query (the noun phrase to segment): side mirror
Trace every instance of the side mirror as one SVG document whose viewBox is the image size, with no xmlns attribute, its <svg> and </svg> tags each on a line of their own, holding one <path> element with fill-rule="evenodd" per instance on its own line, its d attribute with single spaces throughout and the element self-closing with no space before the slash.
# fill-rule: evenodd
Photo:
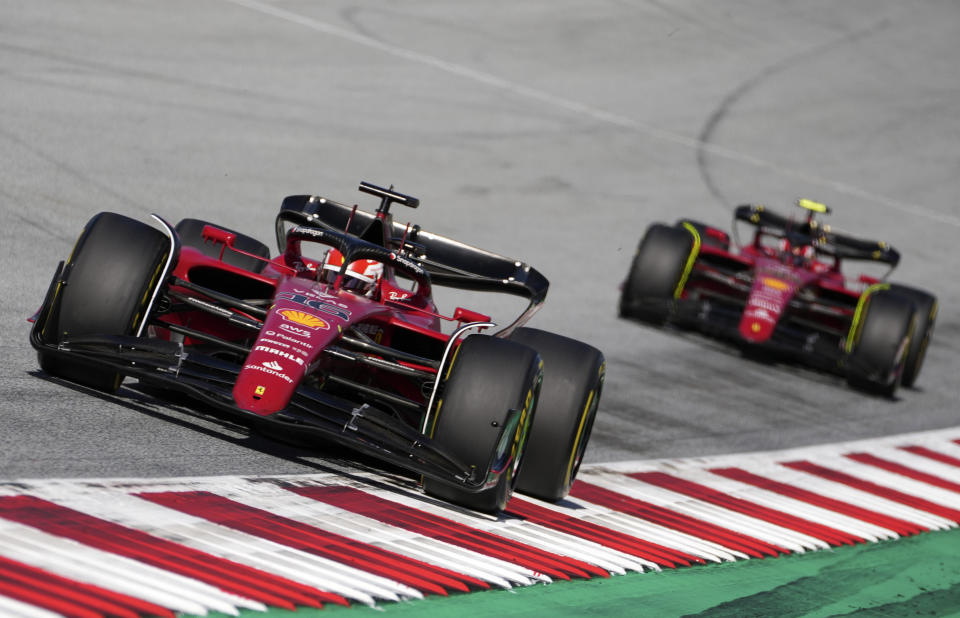
<svg viewBox="0 0 960 618">
<path fill-rule="evenodd" d="M 203 241 L 211 241 L 215 243 L 220 243 L 228 247 L 233 248 L 236 238 L 236 234 L 224 230 L 208 224 L 203 227 L 202 234 Z"/>
<path fill-rule="evenodd" d="M 204 242 L 211 241 L 223 245 L 221 248 L 219 258 L 222 262 L 224 252 L 227 247 L 233 249 L 236 238 L 236 234 L 224 230 L 208 224 L 204 226 L 201 234 Z"/>
<path fill-rule="evenodd" d="M 492 317 L 471 310 L 465 309 L 461 307 L 457 307 L 454 312 L 453 319 L 461 323 L 468 322 L 490 322 Z"/>
</svg>

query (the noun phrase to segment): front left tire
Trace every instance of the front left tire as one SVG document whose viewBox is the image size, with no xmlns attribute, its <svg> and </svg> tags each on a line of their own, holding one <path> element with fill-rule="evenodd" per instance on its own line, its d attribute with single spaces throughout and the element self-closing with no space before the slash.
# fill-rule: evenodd
<svg viewBox="0 0 960 618">
<path fill-rule="evenodd" d="M 890 289 L 895 293 L 907 297 L 914 303 L 916 324 L 913 339 L 911 340 L 904 366 L 901 384 L 906 387 L 912 387 L 916 382 L 926 356 L 926 351 L 931 340 L 938 310 L 938 302 L 936 297 L 922 290 L 902 285 L 892 284 Z"/>
<path fill-rule="evenodd" d="M 861 323 L 857 325 L 850 351 L 845 361 L 848 383 L 854 387 L 880 396 L 893 397 L 902 381 L 911 341 L 916 328 L 915 309 L 913 302 L 906 297 L 888 289 L 871 292 L 865 303 Z"/>
<path fill-rule="evenodd" d="M 519 414 L 519 421 L 506 438 L 507 442 L 499 476 L 494 485 L 478 492 L 470 492 L 443 482 L 428 478 L 423 479 L 423 490 L 428 494 L 465 507 L 488 513 L 496 513 L 504 509 L 514 490 L 517 480 L 517 473 L 523 461 L 543 376 L 542 364 L 536 350 L 516 342 L 484 335 L 472 335 L 462 341 L 446 372 L 432 427 L 426 432 L 442 448 L 475 472 L 484 471 L 502 445 L 500 439 L 511 410 Z"/>
</svg>

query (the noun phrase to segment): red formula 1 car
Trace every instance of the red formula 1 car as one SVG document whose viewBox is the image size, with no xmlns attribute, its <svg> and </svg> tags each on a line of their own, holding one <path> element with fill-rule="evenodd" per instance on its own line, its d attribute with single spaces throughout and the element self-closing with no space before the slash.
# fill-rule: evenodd
<svg viewBox="0 0 960 618">
<path fill-rule="evenodd" d="M 852 386 L 891 397 L 899 385 L 912 386 L 917 379 L 932 332 L 937 310 L 937 299 L 928 292 L 865 275 L 850 279 L 841 272 L 842 260 L 866 260 L 895 268 L 900 254 L 883 242 L 867 241 L 836 233 L 818 221 L 816 215 L 830 212 L 825 205 L 806 199 L 796 202 L 807 214 L 798 218 L 784 217 L 755 204 L 736 207 L 733 230 L 736 234 L 738 221 L 754 227 L 753 241 L 743 246 L 737 238 L 733 247 L 728 233 L 696 221 L 682 219 L 673 226 L 652 224 L 641 241 L 621 293 L 619 316 L 659 325 L 668 322 L 734 340 L 745 348 L 780 351 L 808 364 L 845 375 Z"/>
<path fill-rule="evenodd" d="M 192 218 L 173 226 L 154 216 L 161 229 L 115 213 L 99 213 L 86 225 L 68 261 L 59 265 L 30 334 L 42 368 L 48 373 L 102 391 L 115 392 L 126 375 L 152 388 L 188 394 L 203 411 L 302 442 L 334 441 L 419 474 L 426 493 L 478 510 L 495 512 L 503 508 L 514 489 L 551 502 L 563 498 L 571 487 L 588 442 L 604 379 L 604 357 L 595 347 L 557 334 L 522 327 L 545 299 L 549 282 L 531 266 L 392 220 L 391 205 L 418 207 L 418 199 L 363 182 L 359 190 L 381 199 L 375 215 L 317 196 L 300 195 L 284 198 L 275 224 L 280 254 L 271 259 L 269 247 L 251 237 Z M 512 294 L 529 300 L 527 308 L 512 324 L 490 335 L 493 324 L 488 316 L 459 307 L 449 316 L 440 315 L 431 293 L 433 286 Z"/>
</svg>

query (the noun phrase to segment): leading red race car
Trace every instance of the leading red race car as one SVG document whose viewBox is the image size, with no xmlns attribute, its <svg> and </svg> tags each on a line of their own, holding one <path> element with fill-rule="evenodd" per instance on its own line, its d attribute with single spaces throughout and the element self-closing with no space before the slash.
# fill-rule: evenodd
<svg viewBox="0 0 960 618">
<path fill-rule="evenodd" d="M 68 261 L 59 264 L 30 334 L 42 368 L 49 374 L 106 392 L 115 392 L 126 375 L 156 389 L 184 393 L 201 404 L 204 412 L 244 422 L 269 434 L 322 445 L 322 440 L 337 442 L 419 474 L 426 493 L 488 513 L 503 509 L 514 489 L 553 502 L 568 494 L 588 443 L 601 392 L 606 363 L 595 347 L 557 334 L 521 327 L 545 300 L 549 282 L 531 266 L 392 220 L 391 205 L 419 206 L 416 198 L 363 182 L 359 190 L 381 199 L 375 214 L 317 196 L 297 195 L 284 198 L 275 223 L 279 254 L 271 259 L 269 247 L 254 238 L 192 218 L 173 226 L 154 215 L 160 229 L 115 213 L 99 213 L 85 226 Z M 517 295 L 530 301 L 525 311 L 512 323 L 490 336 L 490 317 L 461 307 L 445 317 L 436 308 L 431 291 L 436 285 Z M 319 248 L 315 260 L 303 254 L 310 246 Z"/>
<path fill-rule="evenodd" d="M 899 263 L 899 253 L 885 243 L 858 239 L 833 231 L 816 218 L 830 211 L 826 205 L 804 198 L 796 203 L 806 213 L 804 217 L 785 217 L 758 205 L 741 205 L 735 209 L 733 232 L 740 221 L 754 227 L 752 242 L 744 245 L 720 229 L 684 218 L 672 226 L 657 223 L 648 227 L 635 255 L 619 303 L 619 316 L 659 325 L 669 322 L 733 340 L 746 350 L 762 349 L 782 352 L 821 369 L 839 372 L 856 388 L 892 397 L 899 385 L 912 386 L 920 372 L 937 313 L 937 298 L 928 292 L 864 274 L 852 279 L 840 271 L 843 260 L 872 261 L 893 268 Z"/>
</svg>

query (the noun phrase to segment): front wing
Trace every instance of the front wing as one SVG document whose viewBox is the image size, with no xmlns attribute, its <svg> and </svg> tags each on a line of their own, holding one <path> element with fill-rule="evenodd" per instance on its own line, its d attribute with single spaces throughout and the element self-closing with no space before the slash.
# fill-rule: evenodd
<svg viewBox="0 0 960 618">
<path fill-rule="evenodd" d="M 823 329 L 816 322 L 787 317 L 781 319 L 770 339 L 762 344 L 749 344 L 740 336 L 738 328 L 743 311 L 742 305 L 705 298 L 687 298 L 673 301 L 669 321 L 680 328 L 698 331 L 706 335 L 744 346 L 757 347 L 764 350 L 791 357 L 812 366 L 827 370 L 837 370 L 844 359 L 841 336 Z"/>
<path fill-rule="evenodd" d="M 57 344 L 45 342 L 41 334 L 50 308 L 46 306 L 37 315 L 30 335 L 31 345 L 40 352 L 72 362 L 113 369 L 149 385 L 183 393 L 207 405 L 215 416 L 256 428 L 265 428 L 275 435 L 283 435 L 300 440 L 313 437 L 338 443 L 386 462 L 469 492 L 480 491 L 496 483 L 505 463 L 511 456 L 504 436 L 515 430 L 521 414 L 515 410 L 506 411 L 497 451 L 482 470 L 459 461 L 431 439 L 384 410 L 365 404 L 358 404 L 300 385 L 286 410 L 269 416 L 261 416 L 237 407 L 232 398 L 232 389 L 240 370 L 239 366 L 210 356 L 185 349 L 181 343 L 157 339 L 128 336 L 89 336 L 67 339 Z"/>
</svg>

